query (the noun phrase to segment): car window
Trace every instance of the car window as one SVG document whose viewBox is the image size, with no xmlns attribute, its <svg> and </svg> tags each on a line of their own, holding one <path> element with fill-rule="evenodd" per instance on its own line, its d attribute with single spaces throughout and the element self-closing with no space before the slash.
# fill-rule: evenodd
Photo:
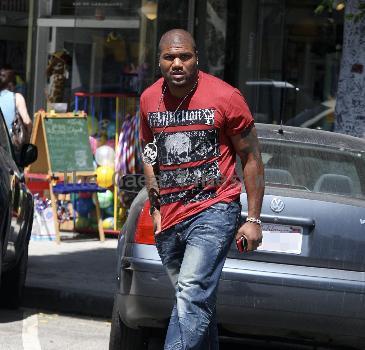
<svg viewBox="0 0 365 350">
<path fill-rule="evenodd" d="M 326 148 L 322 146 L 289 143 L 287 142 L 261 140 L 262 156 L 265 167 L 265 180 L 268 185 L 273 184 L 277 186 L 290 187 L 318 193 L 328 193 L 356 198 L 365 198 L 365 151 L 353 152 L 342 150 L 337 150 Z"/>
<path fill-rule="evenodd" d="M 7 152 L 11 153 L 11 147 L 7 131 L 7 128 L 1 115 L 0 116 L 0 146 L 4 148 Z"/>
</svg>

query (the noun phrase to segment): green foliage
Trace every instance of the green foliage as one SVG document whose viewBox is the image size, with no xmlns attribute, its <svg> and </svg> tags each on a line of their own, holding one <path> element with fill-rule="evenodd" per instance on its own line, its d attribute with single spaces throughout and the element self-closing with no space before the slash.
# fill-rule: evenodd
<svg viewBox="0 0 365 350">
<path fill-rule="evenodd" d="M 329 11 L 327 12 L 332 13 L 334 8 L 334 1 L 336 0 L 321 0 L 318 6 L 315 8 L 314 12 L 317 16 L 321 14 L 325 11 Z M 350 20 L 354 20 L 355 24 L 356 23 L 365 17 L 365 2 L 360 2 L 358 6 L 358 12 L 356 13 L 351 13 L 346 15 L 346 19 Z"/>
<path fill-rule="evenodd" d="M 314 11 L 316 15 L 320 15 L 321 14 L 326 10 L 331 13 L 333 10 L 333 8 L 334 0 L 321 0 L 319 5 L 318 5 Z"/>
</svg>

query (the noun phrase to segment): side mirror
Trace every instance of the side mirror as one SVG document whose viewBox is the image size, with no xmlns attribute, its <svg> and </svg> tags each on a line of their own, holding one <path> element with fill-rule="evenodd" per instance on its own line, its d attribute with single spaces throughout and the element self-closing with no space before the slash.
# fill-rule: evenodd
<svg viewBox="0 0 365 350">
<path fill-rule="evenodd" d="M 38 155 L 38 151 L 37 146 L 36 146 L 32 144 L 24 144 L 22 147 L 18 157 L 17 162 L 18 166 L 22 167 L 22 168 L 26 167 L 37 160 Z"/>
</svg>

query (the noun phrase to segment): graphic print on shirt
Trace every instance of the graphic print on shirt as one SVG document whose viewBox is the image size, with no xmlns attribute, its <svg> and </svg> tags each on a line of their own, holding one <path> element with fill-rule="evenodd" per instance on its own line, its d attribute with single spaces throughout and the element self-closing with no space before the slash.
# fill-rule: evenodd
<svg viewBox="0 0 365 350">
<path fill-rule="evenodd" d="M 182 169 L 180 168 L 172 170 L 160 170 L 160 180 L 159 184 L 160 188 L 173 188 L 186 186 L 193 185 L 199 186 L 204 185 L 214 185 L 220 180 L 221 176 L 219 169 L 218 162 L 214 161 L 215 162 L 206 163 L 200 166 L 186 168 Z"/>
<path fill-rule="evenodd" d="M 184 110 L 180 110 L 175 113 L 172 111 L 156 112 L 152 112 L 148 113 L 148 121 L 151 128 L 162 127 L 167 126 L 175 126 L 194 125 L 198 124 L 203 125 L 214 125 L 214 121 L 215 109 L 210 108 L 210 109 Z"/>
<path fill-rule="evenodd" d="M 159 157 L 160 165 L 175 165 L 208 159 L 219 156 L 218 131 L 215 129 L 211 130 L 205 130 L 174 132 L 156 134 L 157 144 L 159 152 Z"/>
<path fill-rule="evenodd" d="M 164 194 L 160 196 L 160 201 L 161 205 L 165 205 L 173 203 L 179 201 L 183 201 L 185 204 L 207 200 L 216 197 L 216 189 L 210 189 L 206 190 L 199 188 L 194 188 L 189 190 L 174 192 L 168 194 Z"/>
<path fill-rule="evenodd" d="M 154 135 L 157 143 L 159 162 L 160 166 L 175 166 L 184 164 L 184 168 L 164 170 L 166 169 L 160 169 L 160 188 L 166 188 L 177 189 L 188 186 L 195 185 L 194 189 L 176 191 L 161 196 L 161 205 L 168 204 L 179 201 L 183 201 L 185 203 L 206 200 L 216 195 L 215 188 L 211 189 L 219 180 L 221 175 L 217 161 L 208 161 L 220 155 L 219 144 L 219 130 L 214 128 L 215 109 L 211 108 L 206 109 L 184 110 L 178 111 L 152 112 L 148 113 L 148 121 L 151 129 L 169 127 L 168 132 L 163 131 Z M 189 162 L 206 161 L 202 165 L 196 166 L 189 166 Z M 184 126 L 193 126 L 195 130 L 185 130 Z M 199 126 L 208 126 L 213 127 L 208 129 L 200 130 Z M 203 189 L 208 185 L 210 189 Z"/>
</svg>

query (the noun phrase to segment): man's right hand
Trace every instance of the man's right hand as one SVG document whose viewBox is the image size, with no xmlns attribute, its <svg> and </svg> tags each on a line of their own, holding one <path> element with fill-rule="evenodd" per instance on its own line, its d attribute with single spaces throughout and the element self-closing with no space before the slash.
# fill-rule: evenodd
<svg viewBox="0 0 365 350">
<path fill-rule="evenodd" d="M 161 231 L 161 215 L 159 210 L 155 209 L 153 213 L 152 212 L 152 217 L 154 233 L 156 235 L 160 233 Z"/>
</svg>

